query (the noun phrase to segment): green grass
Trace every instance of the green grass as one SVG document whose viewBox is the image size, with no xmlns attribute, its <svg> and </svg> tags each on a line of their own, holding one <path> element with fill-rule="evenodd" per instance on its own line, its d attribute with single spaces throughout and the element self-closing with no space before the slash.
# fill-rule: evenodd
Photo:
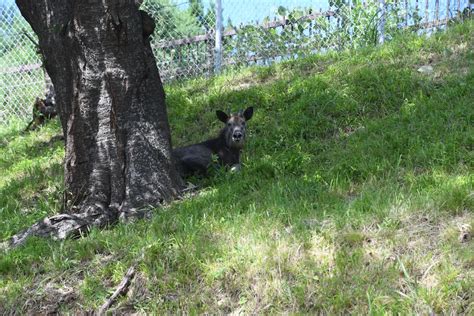
<svg viewBox="0 0 474 316">
<path fill-rule="evenodd" d="M 144 253 L 129 293 L 114 306 L 118 312 L 177 313 L 219 313 L 430 314 L 474 314 L 474 240 L 459 242 L 461 231 L 473 232 L 474 224 L 474 176 L 473 172 L 474 110 L 474 21 L 469 21 L 426 39 L 408 35 L 377 48 L 316 56 L 263 68 L 252 68 L 223 75 L 209 80 L 198 79 L 166 87 L 174 145 L 193 143 L 218 132 L 220 125 L 214 115 L 216 109 L 255 107 L 254 117 L 249 123 L 250 134 L 244 154 L 244 169 L 236 174 L 216 170 L 209 179 L 192 180 L 202 188 L 198 194 L 157 210 L 152 219 L 101 231 L 95 230 L 87 237 L 59 242 L 32 238 L 22 247 L 0 256 L 0 307 L 7 312 L 75 312 L 96 310 L 113 291 L 131 264 Z M 55 122 L 34 133 L 20 135 L 18 125 L 0 130 L 0 202 L 1 241 L 45 216 L 59 212 L 62 187 L 61 163 L 63 150 L 60 142 L 47 143 L 60 128 Z M 421 75 L 416 69 L 430 62 L 434 69 L 433 75 Z"/>
</svg>

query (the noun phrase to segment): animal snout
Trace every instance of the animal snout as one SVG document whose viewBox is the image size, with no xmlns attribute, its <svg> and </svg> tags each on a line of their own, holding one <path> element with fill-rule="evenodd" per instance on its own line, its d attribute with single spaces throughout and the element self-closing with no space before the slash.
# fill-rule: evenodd
<svg viewBox="0 0 474 316">
<path fill-rule="evenodd" d="M 235 131 L 233 134 L 233 139 L 237 141 L 238 141 L 242 140 L 243 136 L 243 133 L 240 131 Z"/>
</svg>

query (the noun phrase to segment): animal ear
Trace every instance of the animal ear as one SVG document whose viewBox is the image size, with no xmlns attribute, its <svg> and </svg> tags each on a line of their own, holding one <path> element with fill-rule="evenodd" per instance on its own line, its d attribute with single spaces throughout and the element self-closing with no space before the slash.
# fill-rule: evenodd
<svg viewBox="0 0 474 316">
<path fill-rule="evenodd" d="M 221 121 L 225 123 L 226 123 L 229 117 L 228 116 L 226 113 L 220 110 L 217 110 L 216 113 L 217 118 Z"/>
<path fill-rule="evenodd" d="M 243 116 L 245 119 L 247 121 L 251 119 L 253 115 L 253 107 L 249 107 L 244 111 Z"/>
</svg>

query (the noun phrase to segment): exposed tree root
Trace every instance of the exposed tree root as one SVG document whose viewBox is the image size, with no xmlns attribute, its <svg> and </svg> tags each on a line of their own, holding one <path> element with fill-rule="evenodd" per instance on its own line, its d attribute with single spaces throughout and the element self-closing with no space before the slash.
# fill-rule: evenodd
<svg viewBox="0 0 474 316">
<path fill-rule="evenodd" d="M 37 222 L 28 228 L 16 234 L 6 241 L 0 244 L 0 250 L 6 251 L 24 244 L 27 239 L 33 236 L 46 238 L 50 238 L 54 240 L 62 240 L 86 235 L 92 228 L 104 228 L 108 226 L 112 226 L 119 221 L 124 222 L 129 222 L 138 219 L 147 218 L 151 218 L 152 212 L 150 208 L 140 209 L 119 210 L 96 206 L 84 207 L 85 211 L 79 213 L 69 214 L 60 214 L 45 218 Z M 188 183 L 188 187 L 183 189 L 176 198 L 181 200 L 185 194 L 194 194 L 199 187 Z"/>
<path fill-rule="evenodd" d="M 63 214 L 55 215 L 37 222 L 27 229 L 17 234 L 10 238 L 3 247 L 7 249 L 14 248 L 24 243 L 31 236 L 51 238 L 55 240 L 62 240 L 71 237 L 75 237 L 87 234 L 90 229 L 94 227 L 102 228 L 116 223 L 118 219 L 117 212 L 100 208 L 90 208 L 82 213 L 70 214 Z"/>
</svg>

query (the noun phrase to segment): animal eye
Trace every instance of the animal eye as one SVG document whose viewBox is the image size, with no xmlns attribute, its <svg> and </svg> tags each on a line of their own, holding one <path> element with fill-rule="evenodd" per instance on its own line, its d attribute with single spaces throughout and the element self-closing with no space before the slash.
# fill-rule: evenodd
<svg viewBox="0 0 474 316">
<path fill-rule="evenodd" d="M 227 124 L 227 126 L 231 126 L 232 125 L 229 121 Z"/>
<path fill-rule="evenodd" d="M 245 126 L 246 124 L 246 122 L 242 122 L 242 126 Z"/>
</svg>

